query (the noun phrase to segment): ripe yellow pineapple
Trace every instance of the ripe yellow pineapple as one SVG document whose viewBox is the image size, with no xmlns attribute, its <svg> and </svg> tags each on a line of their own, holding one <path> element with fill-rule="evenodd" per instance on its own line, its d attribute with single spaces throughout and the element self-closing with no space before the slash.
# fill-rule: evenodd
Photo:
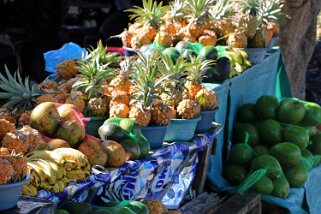
<svg viewBox="0 0 321 214">
<path fill-rule="evenodd" d="M 10 155 L 10 150 L 9 149 L 4 147 L 0 147 L 0 156 Z"/>
<path fill-rule="evenodd" d="M 238 23 L 238 28 L 242 30 L 247 37 L 248 39 L 252 39 L 254 36 L 258 27 L 259 23 L 257 17 L 253 15 L 249 14 L 244 14 L 240 16 Z"/>
<path fill-rule="evenodd" d="M 30 124 L 29 118 L 30 120 L 31 111 L 25 111 L 21 113 L 18 119 L 18 126 L 30 125 L 28 124 Z"/>
<path fill-rule="evenodd" d="M 70 93 L 72 89 L 73 84 L 80 78 L 76 77 L 73 77 L 75 78 L 67 79 L 69 80 L 64 79 L 58 82 L 58 84 L 57 91 L 62 92 Z"/>
<path fill-rule="evenodd" d="M 200 43 L 205 46 L 215 46 L 217 41 L 217 37 L 214 31 L 209 30 L 205 30 L 203 35 L 201 35 L 198 39 L 199 43 Z"/>
<path fill-rule="evenodd" d="M 0 184 L 6 184 L 11 182 L 11 181 L 14 177 L 15 173 L 14 168 L 10 162 L 7 159 L 0 157 Z"/>
<path fill-rule="evenodd" d="M 171 110 L 171 119 L 173 119 L 177 118 L 177 113 L 176 109 L 172 106 L 168 106 Z"/>
<path fill-rule="evenodd" d="M 239 30 L 235 30 L 233 33 L 229 34 L 228 38 L 227 39 L 227 44 L 232 47 L 235 48 L 246 48 L 248 45 L 248 40 L 247 36 L 243 32 Z"/>
<path fill-rule="evenodd" d="M 16 124 L 16 115 L 13 114 L 12 111 L 8 110 L 10 109 L 4 108 L 0 108 L 0 119 L 4 119 L 14 124 Z"/>
<path fill-rule="evenodd" d="M 42 95 L 37 98 L 37 102 L 36 105 L 38 105 L 45 102 L 58 102 L 58 98 L 57 100 L 54 95 L 50 94 L 44 94 Z"/>
<path fill-rule="evenodd" d="M 75 77 L 76 75 L 79 71 L 78 66 L 77 68 L 76 61 L 74 60 L 65 60 L 61 62 L 57 65 L 57 73 L 59 78 L 65 79 L 69 79 Z"/>
<path fill-rule="evenodd" d="M 154 214 L 159 214 L 168 213 L 168 209 L 167 208 L 161 201 L 157 200 L 147 200 L 143 202 L 146 206 L 149 212 L 149 213 Z"/>
<path fill-rule="evenodd" d="M 161 96 L 162 101 L 169 106 L 177 107 L 177 106 L 182 99 L 183 97 L 182 93 L 178 92 L 180 91 L 176 91 L 172 93 L 162 93 Z"/>
<path fill-rule="evenodd" d="M 17 155 L 13 150 L 10 154 L 10 152 L 1 153 L 0 151 L 0 162 L 6 160 L 12 166 L 13 172 L 11 177 L 10 180 L 6 179 L 7 181 L 6 183 L 10 182 L 17 182 L 25 178 L 28 169 L 26 159 L 20 155 Z M 9 170 L 12 168 L 9 166 L 10 169 Z M 2 148 L 0 149 L 1 151 L 2 149 Z M 11 174 L 11 173 L 12 172 L 8 173 Z M 1 171 L 0 173 L 1 175 Z"/>
<path fill-rule="evenodd" d="M 40 143 L 43 143 L 42 137 L 43 138 L 42 134 L 36 129 L 32 128 L 28 125 L 24 125 L 23 127 L 18 130 L 24 135 L 27 136 L 29 143 L 28 152 L 31 151 L 37 150 L 37 147 L 38 149 Z"/>
<path fill-rule="evenodd" d="M 7 133 L 12 132 L 16 129 L 16 128 L 14 124 L 4 119 L 0 119 L 0 141 Z"/>
<path fill-rule="evenodd" d="M 111 104 L 110 107 L 109 113 L 109 117 L 116 117 L 123 118 L 127 118 L 129 114 L 130 108 L 126 105 L 122 103 L 114 103 L 116 104 Z"/>
<path fill-rule="evenodd" d="M 66 101 L 70 96 L 70 94 L 65 92 L 66 91 L 62 91 L 60 92 L 56 94 L 55 93 L 55 98 L 56 98 L 58 103 L 65 103 Z"/>
<path fill-rule="evenodd" d="M 122 44 L 126 47 L 131 47 L 131 41 L 133 37 L 136 34 L 127 30 L 124 30 L 121 34 Z"/>
<path fill-rule="evenodd" d="M 157 33 L 157 31 L 154 27 L 149 24 L 147 25 L 146 25 L 142 27 L 140 32 L 138 33 L 142 33 L 141 34 L 146 36 L 148 40 L 153 41 Z"/>
<path fill-rule="evenodd" d="M 195 118 L 199 115 L 201 108 L 201 106 L 199 102 L 195 100 L 189 99 L 185 99 L 181 101 L 177 107 L 177 113 L 179 118 L 186 119 L 190 119 Z"/>
<path fill-rule="evenodd" d="M 133 62 L 128 58 L 127 58 L 121 62 L 120 65 L 121 68 L 118 75 L 111 81 L 109 85 L 111 89 L 110 91 L 123 91 L 129 94 L 130 88 L 132 84 L 129 77 L 132 68 Z"/>
<path fill-rule="evenodd" d="M 273 34 L 273 36 L 277 36 L 280 32 L 280 25 L 278 21 L 276 20 L 272 20 L 274 19 L 270 20 L 269 20 L 268 24 L 271 26 Z"/>
<path fill-rule="evenodd" d="M 86 108 L 86 103 L 83 97 L 83 94 L 84 93 L 76 91 L 78 92 L 71 93 L 69 98 L 66 99 L 65 103 L 70 104 L 71 104 L 75 105 L 80 112 L 84 112 L 85 106 Z"/>
<path fill-rule="evenodd" d="M 57 82 L 53 81 L 54 80 L 51 80 L 47 81 L 43 81 L 43 82 L 39 84 L 40 88 L 44 90 L 50 90 L 54 89 L 58 86 Z"/>
<path fill-rule="evenodd" d="M 147 45 L 151 43 L 151 39 L 150 41 L 145 35 L 141 34 L 141 35 L 139 34 L 134 36 L 133 37 L 131 40 L 131 47 L 135 49 L 139 49 L 141 47 L 145 45 Z"/>
<path fill-rule="evenodd" d="M 116 103 L 120 103 L 124 104 L 128 106 L 129 104 L 129 97 L 126 92 L 122 91 L 113 91 L 112 94 L 111 98 L 111 102 Z"/>
<path fill-rule="evenodd" d="M 106 114 L 108 111 L 108 107 L 109 103 L 108 102 L 108 98 L 104 96 L 100 97 L 95 97 L 90 99 L 87 104 L 87 109 L 90 113 L 90 115 L 97 116 L 101 116 L 106 115 Z"/>
<path fill-rule="evenodd" d="M 214 91 L 204 88 L 198 92 L 195 98 L 201 104 L 201 108 L 205 110 L 212 110 L 218 108 L 218 104 L 216 95 Z"/>
<path fill-rule="evenodd" d="M 138 126 L 146 126 L 150 123 L 151 117 L 151 113 L 149 109 L 143 109 L 141 106 L 137 105 L 132 107 L 131 108 L 129 114 L 129 118 L 135 121 L 140 125 Z"/>
<path fill-rule="evenodd" d="M 171 108 L 170 108 L 165 104 L 161 103 L 157 103 L 152 106 L 151 113 L 151 123 L 157 125 L 168 125 L 172 116 L 172 112 Z"/>
</svg>

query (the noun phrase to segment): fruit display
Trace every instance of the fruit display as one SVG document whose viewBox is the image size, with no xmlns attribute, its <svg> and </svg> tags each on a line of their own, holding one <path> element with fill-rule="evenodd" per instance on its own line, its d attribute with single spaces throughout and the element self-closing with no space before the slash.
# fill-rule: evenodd
<svg viewBox="0 0 321 214">
<path fill-rule="evenodd" d="M 267 47 L 273 36 L 279 35 L 279 20 L 284 17 L 281 11 L 283 4 L 279 1 L 265 1 L 251 0 L 243 1 L 221 0 L 217 1 L 205 0 L 190 0 L 186 1 L 180 0 L 169 1 L 169 5 L 164 5 L 152 0 L 144 0 L 142 7 L 136 6 L 126 10 L 134 23 L 129 25 L 119 36 L 122 40 L 124 46 L 129 48 L 138 49 L 143 46 L 153 43 L 166 47 L 175 46 L 179 41 L 198 42 L 204 45 L 208 45 L 215 46 L 216 44 L 227 45 L 236 48 L 263 48 Z"/>
<path fill-rule="evenodd" d="M 267 95 L 263 95 L 257 99 L 255 103 L 247 103 L 241 106 L 238 110 L 232 138 L 233 144 L 229 153 L 229 158 L 223 170 L 223 175 L 230 184 L 236 186 L 246 181 L 247 177 L 257 170 L 266 169 L 266 174 L 261 175 L 249 189 L 261 193 L 283 198 L 287 198 L 290 187 L 297 187 L 302 186 L 309 176 L 308 172 L 319 163 L 321 159 L 319 147 L 321 136 L 316 127 L 321 124 L 321 108 L 318 104 L 304 101 L 294 98 L 286 98 L 280 101 L 275 97 Z"/>
</svg>

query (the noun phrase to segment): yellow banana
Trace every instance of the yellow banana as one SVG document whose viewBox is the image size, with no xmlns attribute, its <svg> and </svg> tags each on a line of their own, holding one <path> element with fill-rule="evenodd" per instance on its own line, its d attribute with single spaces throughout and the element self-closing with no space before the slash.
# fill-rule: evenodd
<svg viewBox="0 0 321 214">
<path fill-rule="evenodd" d="M 65 177 L 64 176 L 61 180 L 65 185 L 66 186 L 69 184 L 70 180 L 69 178 Z"/>
<path fill-rule="evenodd" d="M 66 176 L 66 171 L 64 167 L 58 166 L 59 170 L 61 174 L 62 175 L 60 179 Z"/>
<path fill-rule="evenodd" d="M 30 196 L 34 196 L 33 197 L 37 195 L 37 188 L 35 186 L 31 185 L 29 185 L 30 190 L 32 191 L 32 195 Z"/>
<path fill-rule="evenodd" d="M 31 186 L 25 185 L 23 185 L 22 191 L 22 195 L 27 196 L 33 196 L 33 190 L 29 187 Z"/>
<path fill-rule="evenodd" d="M 68 162 L 68 161 L 75 162 L 76 162 L 77 166 L 80 168 L 87 165 L 89 163 L 87 157 L 81 152 L 75 149 L 71 148 L 58 148 L 52 151 L 54 153 L 60 154 L 63 156 L 64 160 Z"/>
<path fill-rule="evenodd" d="M 46 180 L 46 176 L 42 168 L 35 164 L 35 162 L 28 161 L 27 164 L 29 168 L 30 166 L 30 172 L 34 171 L 39 176 L 41 181 L 45 181 Z"/>
<path fill-rule="evenodd" d="M 59 186 L 57 182 L 52 186 L 52 188 L 51 192 L 56 193 L 60 192 L 59 191 Z"/>
<path fill-rule="evenodd" d="M 38 173 L 37 174 L 34 170 L 30 170 L 30 174 L 31 180 L 30 178 L 30 183 L 36 187 L 39 187 L 41 183 L 41 179 Z"/>
<path fill-rule="evenodd" d="M 242 56 L 243 60 L 247 60 L 248 59 L 248 55 L 246 51 L 239 49 L 232 49 Z"/>
<path fill-rule="evenodd" d="M 77 162 L 76 162 L 72 160 L 67 160 L 69 161 L 65 161 L 64 168 L 67 170 L 72 170 L 76 168 L 77 168 Z"/>
<path fill-rule="evenodd" d="M 62 172 L 56 163 L 51 161 L 46 161 L 50 166 L 53 171 L 54 171 L 56 175 L 56 179 L 58 180 L 62 178 L 63 176 Z"/>
<path fill-rule="evenodd" d="M 242 55 L 240 55 L 235 52 L 230 51 L 226 51 L 226 55 L 231 61 L 232 62 L 238 63 L 239 64 L 243 64 L 243 60 L 241 56 Z"/>
<path fill-rule="evenodd" d="M 53 184 L 51 185 L 55 184 L 56 180 L 57 180 L 56 178 L 56 174 L 47 161 L 40 159 L 36 159 L 32 160 L 34 163 L 35 164 L 42 168 L 46 176 L 46 181 L 47 179 L 48 183 Z"/>
<path fill-rule="evenodd" d="M 40 187 L 44 189 L 44 190 L 51 191 L 53 186 L 51 185 L 47 182 L 42 182 Z"/>
<path fill-rule="evenodd" d="M 78 170 L 66 171 L 67 175 L 67 178 L 74 180 L 76 180 L 81 181 L 85 179 L 89 174 L 79 169 Z"/>
<path fill-rule="evenodd" d="M 65 187 L 65 183 L 61 180 L 60 180 L 58 181 L 57 182 L 57 183 L 59 187 L 59 192 L 63 192 Z"/>
<path fill-rule="evenodd" d="M 27 160 L 36 159 L 38 158 L 46 160 L 50 160 L 58 164 L 59 165 L 63 166 L 64 164 L 64 159 L 62 155 L 58 153 L 53 153 L 52 151 L 40 150 L 36 150 L 28 153 L 24 156 Z"/>
</svg>

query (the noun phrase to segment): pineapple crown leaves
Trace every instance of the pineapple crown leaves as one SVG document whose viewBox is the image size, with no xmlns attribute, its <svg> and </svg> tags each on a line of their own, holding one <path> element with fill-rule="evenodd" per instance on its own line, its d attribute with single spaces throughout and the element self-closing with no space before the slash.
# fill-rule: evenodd
<svg viewBox="0 0 321 214">
<path fill-rule="evenodd" d="M 278 0 L 262 0 L 257 2 L 257 18 L 259 22 L 259 26 L 263 24 L 267 24 L 269 20 L 279 20 L 279 19 L 284 17 L 285 15 L 286 14 L 282 13 L 282 7 L 285 5 Z"/>
<path fill-rule="evenodd" d="M 218 20 L 225 19 L 223 18 L 227 19 L 234 15 L 235 15 L 235 2 L 230 0 L 217 0 L 215 4 L 214 5 L 210 7 L 209 12 L 214 19 Z"/>
<path fill-rule="evenodd" d="M 211 70 L 211 66 L 214 65 L 214 61 L 212 60 L 208 60 L 202 61 L 197 58 L 192 58 L 191 63 L 191 64 L 188 69 L 186 80 L 187 81 L 189 81 L 193 83 L 201 84 L 203 79 L 204 78 L 206 77 L 206 73 L 210 68 Z"/>
<path fill-rule="evenodd" d="M 173 19 L 176 20 L 177 20 L 184 17 L 185 13 L 184 14 L 186 7 L 186 2 L 182 0 L 175 0 L 169 3 L 170 8 L 170 12 Z"/>
<path fill-rule="evenodd" d="M 143 7 L 135 6 L 132 8 L 125 10 L 125 12 L 130 12 L 133 14 L 129 15 L 130 19 L 143 24 L 144 25 L 150 25 L 156 29 L 158 29 L 159 25 L 163 22 L 161 18 L 162 18 L 169 9 L 169 6 L 165 6 L 161 5 L 164 3 L 160 2 L 158 5 L 157 1 L 149 0 L 143 0 Z"/>
<path fill-rule="evenodd" d="M 153 105 L 154 101 L 160 99 L 160 95 L 164 90 L 162 84 L 165 79 L 169 78 L 172 74 L 163 75 L 159 75 L 157 62 L 159 59 L 159 51 L 154 51 L 151 56 L 146 56 L 138 52 L 138 59 L 134 65 L 134 72 L 131 76 L 135 84 L 134 91 L 134 98 L 133 102 L 139 101 L 142 105 L 143 108 L 149 108 Z"/>
<path fill-rule="evenodd" d="M 202 19 L 209 18 L 210 15 L 209 10 L 210 5 L 215 1 L 212 0 L 188 0 L 188 2 L 186 6 L 187 18 L 197 21 L 201 21 Z"/>
<path fill-rule="evenodd" d="M 245 0 L 247 1 L 241 0 L 237 0 L 236 3 L 240 8 L 244 14 L 256 15 L 259 8 L 258 7 L 258 0 Z"/>
<path fill-rule="evenodd" d="M 6 65 L 5 66 L 5 71 L 7 78 L 2 74 L 0 72 L 0 88 L 5 92 L 0 92 L 0 99 L 9 100 L 1 107 L 7 108 L 11 110 L 19 110 L 32 109 L 36 101 L 36 97 L 44 93 L 36 83 L 30 86 L 29 82 L 29 78 L 27 76 L 23 81 L 19 72 L 20 71 L 16 71 L 13 77 L 11 74 Z"/>
</svg>

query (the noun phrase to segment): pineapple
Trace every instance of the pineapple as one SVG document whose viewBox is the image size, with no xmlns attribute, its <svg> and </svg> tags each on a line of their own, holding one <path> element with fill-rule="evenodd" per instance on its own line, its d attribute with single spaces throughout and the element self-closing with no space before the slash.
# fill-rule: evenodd
<svg viewBox="0 0 321 214">
<path fill-rule="evenodd" d="M 215 46 L 217 41 L 217 37 L 214 31 L 209 30 L 205 30 L 203 35 L 201 35 L 198 39 L 199 43 L 200 43 L 205 46 Z"/>
<path fill-rule="evenodd" d="M 29 82 L 29 78 L 27 76 L 23 81 L 18 71 L 14 73 L 13 77 L 5 65 L 5 71 L 7 78 L 0 72 L 0 88 L 4 91 L 0 95 L 0 99 L 5 99 L 6 103 L 2 107 L 0 111 L 0 119 L 6 119 L 16 125 L 16 115 L 13 118 L 13 113 L 15 114 L 29 110 L 33 109 L 37 100 L 36 97 L 40 96 L 43 92 L 37 84 L 30 86 Z"/>
<path fill-rule="evenodd" d="M 10 150 L 8 148 L 0 147 L 0 156 L 10 155 Z"/>
<path fill-rule="evenodd" d="M 58 103 L 66 103 L 67 100 L 70 96 L 70 94 L 63 91 L 59 93 L 54 96 Z"/>
<path fill-rule="evenodd" d="M 0 174 L 0 184 L 6 184 L 11 182 L 11 181 L 14 177 L 15 173 L 13 165 L 6 159 L 4 157 L 0 157 L 0 169 L 1 167 Z"/>
<path fill-rule="evenodd" d="M 216 95 L 214 91 L 204 88 L 198 92 L 195 98 L 201 104 L 201 108 L 204 110 L 212 110 L 218 108 L 218 104 Z"/>
<path fill-rule="evenodd" d="M 168 106 L 171 110 L 171 119 L 175 119 L 177 118 L 176 114 L 177 116 L 177 112 L 176 109 L 172 106 Z"/>
<path fill-rule="evenodd" d="M 133 106 L 130 110 L 129 115 L 128 117 L 133 120 L 137 122 L 139 126 L 146 126 L 150 123 L 151 117 L 151 113 L 149 109 L 145 108 L 143 109 L 141 106 L 137 105 L 135 106 Z"/>
<path fill-rule="evenodd" d="M 200 35 L 201 36 L 204 31 L 205 30 L 209 29 L 210 25 L 210 18 L 209 7 L 212 2 L 212 0 L 188 0 L 186 4 L 186 11 L 187 15 L 186 16 L 188 19 L 187 31 L 188 33 L 187 34 L 197 39 Z"/>
<path fill-rule="evenodd" d="M 59 78 L 65 79 L 69 79 L 75 77 L 79 71 L 75 60 L 65 60 L 61 62 L 57 65 L 57 73 Z"/>
<path fill-rule="evenodd" d="M 111 102 L 116 103 L 120 103 L 124 104 L 128 106 L 129 104 L 129 96 L 125 93 L 127 92 L 121 91 L 113 91 L 112 94 Z"/>
<path fill-rule="evenodd" d="M 271 19 L 273 20 L 269 20 L 268 25 L 270 25 L 272 29 L 273 35 L 274 36 L 278 36 L 280 32 L 280 25 L 278 21 L 278 20 Z"/>
<path fill-rule="evenodd" d="M 56 82 L 52 80 L 48 80 L 50 81 L 45 81 L 39 84 L 40 88 L 43 90 L 52 90 L 56 88 L 57 88 L 58 85 L 57 82 Z"/>
<path fill-rule="evenodd" d="M 29 125 L 30 123 L 29 118 L 30 120 L 31 111 L 24 111 L 26 112 L 22 112 L 19 117 L 18 120 L 18 126 L 20 126 Z"/>
<path fill-rule="evenodd" d="M 111 91 L 123 91 L 129 94 L 130 88 L 132 84 L 129 77 L 132 67 L 133 62 L 129 59 L 131 58 L 127 58 L 121 62 L 120 65 L 121 68 L 118 75 L 109 83 L 110 88 L 111 86 Z"/>
<path fill-rule="evenodd" d="M 131 47 L 131 41 L 135 34 L 131 32 L 127 31 L 129 30 L 125 30 L 121 33 L 120 37 L 121 35 L 122 44 L 126 47 Z"/>
<path fill-rule="evenodd" d="M 234 48 L 246 48 L 248 45 L 248 40 L 247 36 L 243 32 L 239 30 L 235 30 L 235 32 L 230 34 L 228 37 L 227 41 L 227 45 L 228 45 Z"/>
<path fill-rule="evenodd" d="M 172 112 L 171 108 L 169 108 L 166 104 L 160 103 L 156 103 L 158 104 L 154 104 L 151 109 L 151 123 L 157 125 L 168 125 L 172 116 Z"/>
<path fill-rule="evenodd" d="M 101 116 L 106 115 L 106 114 L 108 111 L 108 98 L 104 96 L 100 97 L 97 97 L 91 98 L 88 102 L 86 111 L 88 112 L 86 113 L 94 116 Z"/>
<path fill-rule="evenodd" d="M 127 118 L 129 115 L 130 108 L 126 105 L 122 103 L 114 103 L 116 104 L 111 104 L 110 107 L 109 113 L 109 117 L 116 117 L 123 118 Z"/>
<path fill-rule="evenodd" d="M 0 119 L 0 141 L 7 133 L 12 132 L 16 129 L 15 124 L 12 123 L 4 119 Z"/>
<path fill-rule="evenodd" d="M 65 103 L 70 104 L 71 104 L 75 105 L 80 112 L 84 112 L 86 105 L 86 103 L 83 96 L 83 93 L 79 91 L 75 91 L 77 92 L 72 92 L 70 95 L 70 97 L 66 99 Z"/>
<path fill-rule="evenodd" d="M 78 80 L 78 77 L 75 77 L 68 80 L 65 80 L 59 81 L 58 85 L 57 90 L 59 93 L 70 93 L 72 89 L 73 84 Z"/>
<path fill-rule="evenodd" d="M 54 95 L 50 94 L 44 94 L 42 95 L 37 98 L 37 102 L 36 105 L 38 105 L 45 102 L 58 102 L 58 101 L 57 97 L 56 99 Z"/>
<path fill-rule="evenodd" d="M 169 33 L 165 31 L 160 31 L 155 37 L 154 43 L 156 43 L 164 47 L 168 47 L 172 45 L 173 43 L 174 37 Z"/>
<path fill-rule="evenodd" d="M 139 49 L 141 47 L 145 45 L 147 45 L 151 43 L 151 39 L 150 41 L 146 36 L 142 34 L 140 34 L 133 36 L 133 38 L 131 40 L 131 47 L 135 49 Z"/>
<path fill-rule="evenodd" d="M 159 214 L 168 213 L 167 207 L 160 201 L 158 200 L 147 200 L 143 202 L 146 206 L 148 210 L 148 213 L 153 214 Z"/>
<path fill-rule="evenodd" d="M 13 173 L 10 180 L 6 180 L 8 181 L 5 183 L 17 182 L 25 178 L 28 170 L 27 163 L 26 159 L 24 158 L 20 155 L 16 155 L 14 151 L 10 153 L 4 153 L 0 154 L 0 162 L 5 160 L 11 165 L 13 169 Z"/>
<path fill-rule="evenodd" d="M 201 106 L 199 102 L 195 100 L 191 99 L 185 99 L 181 101 L 177 107 L 177 113 L 179 118 L 186 119 L 190 119 L 195 118 L 199 115 L 201 108 Z"/>
<path fill-rule="evenodd" d="M 191 64 L 188 69 L 185 86 L 186 90 L 185 98 L 194 99 L 197 94 L 202 88 L 202 80 L 205 76 L 206 73 L 210 68 L 213 62 L 212 60 L 206 60 L 202 62 L 198 59 L 196 58 L 192 58 L 192 60 Z"/>
</svg>

